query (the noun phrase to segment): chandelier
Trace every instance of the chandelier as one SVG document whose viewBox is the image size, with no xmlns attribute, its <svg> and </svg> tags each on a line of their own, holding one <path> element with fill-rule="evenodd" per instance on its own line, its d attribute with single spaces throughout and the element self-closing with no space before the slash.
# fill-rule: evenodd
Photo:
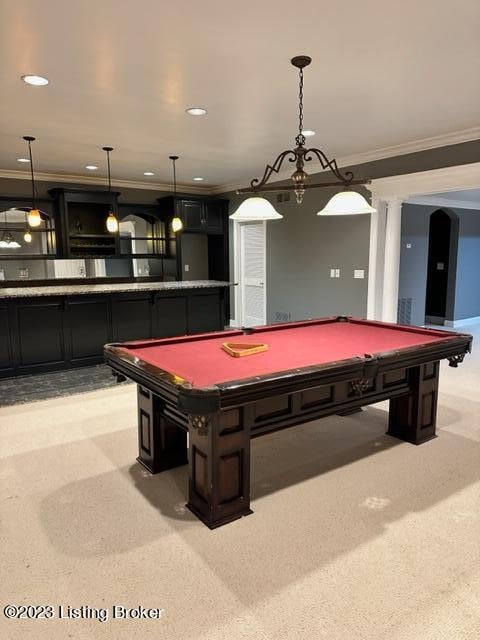
<svg viewBox="0 0 480 640">
<path fill-rule="evenodd" d="M 281 152 L 272 164 L 267 164 L 262 179 L 256 178 L 252 179 L 249 187 L 237 190 L 236 194 L 254 194 L 243 201 L 230 218 L 237 221 L 260 220 L 270 220 L 282 218 L 270 202 L 258 194 L 267 192 L 294 191 L 297 203 L 301 205 L 306 189 L 312 188 L 341 187 L 341 191 L 333 196 L 327 204 L 317 215 L 346 215 L 376 212 L 374 208 L 369 205 L 365 198 L 350 187 L 368 184 L 367 180 L 355 180 L 352 171 L 341 172 L 335 159 L 330 160 L 322 150 L 315 148 L 305 148 L 306 140 L 303 127 L 303 93 L 304 79 L 303 69 L 311 63 L 311 58 L 307 56 L 297 56 L 291 59 L 291 64 L 299 70 L 299 105 L 298 134 L 295 139 L 296 147 Z M 305 164 L 316 158 L 319 162 L 323 170 L 328 170 L 334 175 L 334 181 L 311 184 L 306 183 L 310 175 L 305 171 Z M 267 184 L 271 177 L 278 174 L 283 164 L 286 159 L 295 165 L 295 170 L 292 174 L 293 185 L 273 187 Z"/>
</svg>

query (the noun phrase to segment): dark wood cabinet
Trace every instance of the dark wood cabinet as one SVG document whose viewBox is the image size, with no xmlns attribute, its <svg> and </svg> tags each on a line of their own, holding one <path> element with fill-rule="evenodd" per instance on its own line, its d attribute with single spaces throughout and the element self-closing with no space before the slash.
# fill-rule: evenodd
<svg viewBox="0 0 480 640">
<path fill-rule="evenodd" d="M 73 363 L 87 365 L 98 360 L 98 354 L 102 347 L 109 338 L 109 311 L 108 298 L 101 296 L 83 296 L 67 299 L 65 307 L 67 318 L 66 326 L 68 338 L 66 342 L 67 359 Z"/>
<path fill-rule="evenodd" d="M 9 309 L 6 303 L 4 304 L 0 304 L 0 371 L 7 374 L 12 371 L 14 367 L 12 345 L 11 324 L 9 314 Z"/>
<path fill-rule="evenodd" d="M 201 232 L 205 231 L 204 216 L 204 206 L 203 202 L 196 200 L 180 200 L 176 208 L 178 213 L 184 225 L 184 230 Z"/>
<path fill-rule="evenodd" d="M 16 363 L 19 372 L 31 372 L 40 367 L 48 365 L 49 369 L 60 368 L 66 358 L 64 332 L 64 300 L 60 298 L 45 298 L 41 297 L 36 299 L 25 299 L 15 306 L 15 319 L 17 344 Z"/>
<path fill-rule="evenodd" d="M 0 378 L 103 363 L 103 345 L 110 342 L 118 342 L 157 337 L 169 337 L 204 331 L 223 330 L 225 322 L 225 287 L 177 289 L 158 292 L 94 294 L 15 298 L 0 300 Z"/>
<path fill-rule="evenodd" d="M 218 291 L 208 292 L 192 297 L 188 300 L 189 304 L 188 315 L 189 320 L 188 331 L 189 334 L 205 332 L 210 331 L 210 326 L 221 325 L 221 311 Z"/>
<path fill-rule="evenodd" d="M 113 341 L 125 341 L 148 338 L 152 335 L 151 308 L 151 295 L 118 294 L 111 300 L 112 322 L 112 337 Z"/>
<path fill-rule="evenodd" d="M 188 331 L 187 314 L 187 298 L 179 292 L 166 296 L 156 295 L 153 310 L 153 337 L 169 337 L 181 335 L 185 335 Z"/>
<path fill-rule="evenodd" d="M 226 214 L 228 210 L 227 201 L 223 200 L 210 200 L 205 202 L 204 211 L 204 223 L 208 234 L 224 234 L 224 227 L 227 223 L 226 218 Z"/>
<path fill-rule="evenodd" d="M 119 251 L 119 244 L 118 233 L 109 233 L 105 225 L 109 211 L 117 212 L 117 200 L 120 192 L 111 192 L 100 190 L 91 190 L 55 188 L 48 191 L 53 199 L 58 213 L 57 217 L 61 223 L 57 231 L 57 255 L 66 258 L 78 258 L 94 256 L 99 257 L 107 257 L 116 255 Z"/>
<path fill-rule="evenodd" d="M 197 232 L 211 234 L 223 234 L 227 225 L 228 201 L 223 199 L 218 199 L 201 197 L 179 196 L 175 201 L 171 195 L 158 200 L 163 214 L 171 219 L 174 214 L 180 217 L 183 223 L 183 231 L 190 232 Z"/>
</svg>

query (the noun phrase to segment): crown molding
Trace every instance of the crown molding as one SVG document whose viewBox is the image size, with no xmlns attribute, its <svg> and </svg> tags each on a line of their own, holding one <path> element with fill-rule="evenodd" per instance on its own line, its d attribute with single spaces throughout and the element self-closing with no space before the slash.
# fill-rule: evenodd
<svg viewBox="0 0 480 640">
<path fill-rule="evenodd" d="M 345 167 L 359 165 L 375 161 L 408 154 L 464 143 L 480 139 L 480 127 L 472 128 L 455 132 L 416 140 L 409 142 L 351 155 L 337 158 L 337 163 L 340 168 Z M 240 183 L 233 183 L 212 187 L 211 192 L 214 194 L 220 194 L 239 189 L 247 186 L 246 182 Z M 274 183 L 291 178 L 292 168 L 291 168 L 280 171 L 276 177 Z M 320 170 L 315 174 L 320 174 L 327 170 Z"/>
<path fill-rule="evenodd" d="M 100 177 L 39 172 L 35 171 L 35 180 L 63 183 L 70 183 L 86 185 L 95 185 L 108 186 L 108 179 Z M 118 179 L 112 179 L 111 183 L 113 187 L 127 188 L 157 191 L 165 191 L 169 192 L 173 191 L 173 185 L 164 183 L 135 181 Z M 177 189 L 184 193 L 210 195 L 212 191 L 211 187 L 186 185 L 177 182 Z M 30 172 L 5 169 L 7 170 L 0 170 L 0 178 L 27 180 L 31 179 Z"/>
<path fill-rule="evenodd" d="M 459 199 L 453 199 L 431 196 L 415 196 L 403 201 L 405 204 L 409 204 L 431 206 L 442 208 L 453 208 L 466 209 L 480 211 L 480 197 L 477 204 L 470 201 L 463 201 Z"/>
<path fill-rule="evenodd" d="M 424 196 L 452 191 L 459 191 L 469 189 L 478 189 L 480 185 L 480 162 L 463 165 L 459 165 L 415 173 L 391 176 L 386 178 L 374 179 L 368 187 L 371 192 L 373 198 L 387 199 L 400 198 L 404 201 L 415 196 Z"/>
<path fill-rule="evenodd" d="M 468 129 L 440 135 L 351 155 L 337 158 L 337 163 L 339 167 L 355 166 L 378 160 L 444 147 L 480 139 L 480 126 Z M 108 181 L 104 178 L 93 176 L 35 172 L 35 179 L 41 181 L 50 181 L 62 183 L 72 183 L 90 185 L 106 185 Z M 244 181 L 212 186 L 198 186 L 179 184 L 181 191 L 185 193 L 209 195 L 219 195 L 245 187 L 249 181 Z M 155 191 L 172 191 L 172 184 L 113 179 L 112 186 Z M 4 169 L 0 171 L 0 178 L 19 179 L 30 179 L 30 172 Z M 292 168 L 290 167 L 278 173 L 272 184 L 291 178 Z M 312 175 L 325 173 L 320 169 Z"/>
</svg>

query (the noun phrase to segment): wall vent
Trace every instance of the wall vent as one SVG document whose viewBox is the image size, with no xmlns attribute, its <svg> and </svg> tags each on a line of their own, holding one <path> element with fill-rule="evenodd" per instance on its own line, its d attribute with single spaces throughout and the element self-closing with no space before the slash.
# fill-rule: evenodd
<svg viewBox="0 0 480 640">
<path fill-rule="evenodd" d="M 405 297 L 399 299 L 398 304 L 398 312 L 397 323 L 405 325 L 411 325 L 412 303 L 412 297 Z"/>
<path fill-rule="evenodd" d="M 287 322 L 291 320 L 291 314 L 286 312 L 282 312 L 276 311 L 275 314 L 275 322 Z"/>
</svg>

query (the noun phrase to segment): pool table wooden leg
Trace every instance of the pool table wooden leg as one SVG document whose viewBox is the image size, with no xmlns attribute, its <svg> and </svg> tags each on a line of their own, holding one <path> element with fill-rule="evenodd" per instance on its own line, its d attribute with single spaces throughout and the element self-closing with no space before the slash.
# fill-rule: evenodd
<svg viewBox="0 0 480 640">
<path fill-rule="evenodd" d="M 411 393 L 390 400 L 388 434 L 414 444 L 421 444 L 436 437 L 436 421 L 439 374 L 439 361 L 410 368 L 408 372 Z"/>
<path fill-rule="evenodd" d="M 161 399 L 150 391 L 138 385 L 137 391 L 138 403 L 138 432 L 139 454 L 136 460 L 153 474 L 179 466 L 187 464 L 187 433 L 164 416 L 163 412 L 164 404 Z"/>
<path fill-rule="evenodd" d="M 252 512 L 250 508 L 250 440 L 248 427 L 243 422 L 241 409 L 230 410 L 208 415 L 189 415 L 189 482 L 187 507 L 211 529 L 228 523 Z"/>
</svg>

